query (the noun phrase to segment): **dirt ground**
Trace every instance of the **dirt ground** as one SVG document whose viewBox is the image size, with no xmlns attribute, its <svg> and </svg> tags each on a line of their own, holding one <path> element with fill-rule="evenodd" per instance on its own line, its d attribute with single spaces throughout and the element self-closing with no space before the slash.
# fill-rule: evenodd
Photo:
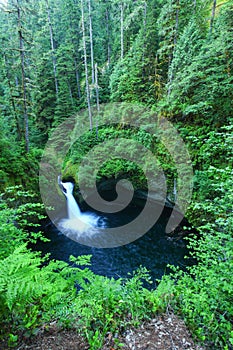
<svg viewBox="0 0 233 350">
<path fill-rule="evenodd" d="M 132 350 L 183 350 L 187 349 L 192 350 L 204 350 L 205 348 L 195 344 L 188 330 L 183 321 L 173 314 L 163 315 L 142 324 L 139 328 L 127 330 L 124 334 L 114 338 L 113 334 L 107 334 L 102 350 L 113 350 L 117 349 Z M 90 347 L 85 339 L 79 335 L 76 330 L 59 330 L 55 327 L 51 327 L 50 331 L 42 331 L 35 337 L 22 342 L 14 349 L 19 350 L 88 350 Z M 6 350 L 10 349 L 3 342 L 0 346 L 0 350 Z M 120 342 L 121 346 L 118 345 Z"/>
</svg>

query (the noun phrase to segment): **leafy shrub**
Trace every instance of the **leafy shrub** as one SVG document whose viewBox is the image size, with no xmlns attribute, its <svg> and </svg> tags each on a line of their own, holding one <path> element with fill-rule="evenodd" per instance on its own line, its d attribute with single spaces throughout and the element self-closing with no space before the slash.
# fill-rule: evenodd
<svg viewBox="0 0 233 350">
<path fill-rule="evenodd" d="M 232 211 L 233 203 L 232 168 L 225 156 L 221 159 L 221 151 L 218 158 L 208 158 L 212 142 L 215 154 L 219 153 L 216 147 L 223 148 L 222 141 L 223 137 L 227 153 L 233 152 L 229 148 L 231 137 L 230 133 L 224 135 L 220 133 L 216 134 L 210 133 L 206 138 L 206 143 L 199 151 L 199 159 L 206 159 L 206 163 L 196 175 L 197 184 L 195 188 L 194 199 L 189 208 L 188 216 L 191 223 L 200 231 L 200 240 L 188 238 L 189 248 L 197 262 L 194 266 L 188 267 L 187 273 L 173 267 L 175 273 L 172 280 L 168 275 L 164 277 L 155 294 L 155 303 L 161 295 L 160 307 L 165 308 L 169 305 L 183 316 L 195 336 L 206 343 L 208 347 L 216 349 L 231 349 L 233 344 L 233 329 L 232 325 L 233 315 L 233 281 L 232 277 L 233 265 L 233 224 Z"/>
<path fill-rule="evenodd" d="M 107 332 L 116 332 L 128 324 L 137 324 L 142 319 L 149 315 L 152 303 L 148 297 L 149 291 L 143 287 L 143 280 L 150 282 L 148 272 L 142 268 L 130 278 L 116 280 L 96 275 L 91 270 L 83 266 L 89 266 L 91 256 L 71 257 L 72 266 L 64 262 L 58 261 L 49 261 L 47 256 L 43 258 L 37 253 L 30 251 L 27 247 L 28 243 L 38 238 L 43 238 L 39 233 L 35 236 L 24 228 L 31 230 L 37 228 L 37 224 L 28 222 L 26 218 L 29 217 L 32 222 L 41 217 L 37 210 L 41 206 L 37 203 L 31 203 L 27 201 L 34 198 L 32 194 L 24 191 L 20 187 L 8 188 L 2 198 L 0 220 L 1 226 L 0 233 L 1 237 L 0 246 L 0 323 L 2 336 L 8 335 L 9 345 L 13 345 L 17 342 L 19 333 L 28 336 L 36 333 L 40 327 L 54 320 L 66 327 L 76 327 L 84 333 L 93 349 L 97 349 L 103 343 L 103 338 Z"/>
<path fill-rule="evenodd" d="M 216 349 L 222 349 L 226 346 L 230 346 L 230 338 L 232 337 L 233 299 L 233 286 L 232 281 L 233 259 L 233 239 L 227 234 L 213 230 L 209 226 L 209 230 L 202 231 L 205 236 L 198 244 L 194 241 L 189 243 L 191 248 L 195 250 L 195 256 L 198 261 L 198 265 L 189 268 L 189 273 L 176 272 L 177 281 L 173 289 L 173 293 L 175 300 L 175 309 L 181 312 L 193 332 L 197 337 Z"/>
<path fill-rule="evenodd" d="M 149 297 L 150 293 L 147 289 L 143 287 L 143 280 L 150 282 L 149 274 L 145 268 L 141 268 L 130 277 L 124 280 L 120 279 L 116 280 L 93 274 L 89 271 L 85 278 L 81 284 L 81 288 L 75 301 L 75 310 L 79 318 L 78 322 L 84 329 L 89 342 L 92 346 L 91 349 L 99 349 L 107 332 L 111 332 L 111 334 L 116 335 L 128 325 L 138 325 L 141 320 L 147 318 L 151 313 L 151 309 L 152 303 Z"/>
<path fill-rule="evenodd" d="M 87 275 L 87 271 L 79 268 L 71 268 L 67 263 L 59 261 L 51 261 L 43 266 L 42 265 L 48 258 L 41 258 L 40 254 L 28 250 L 24 244 L 15 249 L 13 253 L 6 258 L 0 261 L 0 304 L 1 314 L 0 323 L 3 329 L 11 334 L 22 332 L 26 335 L 30 335 L 36 332 L 39 326 L 49 321 L 59 318 L 63 322 L 65 316 L 61 317 L 61 309 L 65 315 L 67 324 L 72 312 L 64 312 L 64 310 L 72 310 L 71 305 L 76 295 L 75 283 L 83 278 Z"/>
<path fill-rule="evenodd" d="M 0 194 L 1 199 L 0 208 L 0 259 L 4 258 L 13 252 L 16 247 L 26 242 L 34 242 L 38 239 L 46 240 L 37 228 L 40 226 L 39 221 L 45 217 L 43 214 L 44 210 L 43 205 L 35 200 L 35 194 L 28 191 L 23 190 L 21 186 L 16 186 L 12 187 L 8 187 L 4 193 Z M 37 230 L 37 232 L 33 232 Z"/>
</svg>

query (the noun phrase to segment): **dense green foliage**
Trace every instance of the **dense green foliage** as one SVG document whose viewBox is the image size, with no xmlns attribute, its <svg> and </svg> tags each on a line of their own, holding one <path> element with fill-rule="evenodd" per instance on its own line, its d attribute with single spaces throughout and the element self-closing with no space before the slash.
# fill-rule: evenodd
<svg viewBox="0 0 233 350">
<path fill-rule="evenodd" d="M 189 268 L 189 274 L 177 270 L 175 282 L 166 276 L 159 287 L 162 291 L 167 290 L 170 294 L 169 302 L 175 310 L 181 313 L 193 331 L 199 339 L 205 340 L 208 346 L 216 348 L 227 349 L 233 342 L 232 320 L 233 316 L 232 300 L 233 294 L 232 274 L 233 264 L 233 234 L 232 230 L 233 226 L 232 215 L 233 193 L 232 179 L 233 171 L 228 160 L 232 159 L 232 127 L 226 128 L 221 132 L 215 134 L 211 132 L 205 137 L 206 141 L 199 152 L 199 161 L 206 159 L 206 153 L 215 151 L 219 156 L 223 147 L 226 151 L 224 159 L 215 158 L 210 163 L 206 162 L 202 170 L 197 172 L 195 197 L 189 209 L 189 218 L 198 229 L 201 234 L 200 240 L 188 238 L 189 246 L 193 252 L 198 264 Z"/>
<path fill-rule="evenodd" d="M 26 228 L 30 222 L 23 220 L 22 228 L 18 228 L 10 221 L 13 211 L 5 199 L 0 216 L 1 221 L 0 272 L 0 303 L 1 315 L 0 320 L 1 330 L 0 337 L 8 335 L 8 344 L 13 346 L 21 335 L 30 336 L 37 333 L 41 327 L 49 327 L 49 323 L 53 321 L 58 322 L 62 326 L 76 328 L 87 337 L 92 349 L 98 349 L 103 342 L 105 333 L 109 331 L 114 333 L 119 329 L 123 329 L 129 324 L 136 325 L 151 314 L 150 307 L 152 305 L 149 291 L 143 287 L 143 279 L 150 283 L 150 278 L 146 269 L 142 268 L 134 275 L 125 280 L 121 279 L 116 280 L 96 275 L 89 268 L 91 256 L 70 257 L 71 264 L 59 261 L 49 261 L 46 255 L 43 259 L 40 254 L 31 251 L 25 242 L 30 242 L 35 239 L 44 239 L 39 232 L 28 240 Z M 14 219 L 21 224 L 21 214 L 26 207 L 22 204 L 14 212 Z M 33 211 L 35 204 L 28 202 L 28 210 Z M 23 197 L 30 194 L 23 193 Z M 15 197 L 13 203 L 17 201 Z"/>
<path fill-rule="evenodd" d="M 42 325 L 47 328 L 52 320 L 68 327 L 76 327 L 87 337 L 92 349 L 99 349 L 107 332 L 114 333 L 170 307 L 184 318 L 196 339 L 204 342 L 213 349 L 232 349 L 233 343 L 233 291 L 232 286 L 233 254 L 232 210 L 233 202 L 232 184 L 233 56 L 233 1 L 216 1 L 188 0 L 89 1 L 82 1 L 66 0 L 9 0 L 6 6 L 0 5 L 0 190 L 0 312 L 1 337 L 7 336 L 10 345 L 14 345 L 21 334 L 29 336 L 36 333 Z M 188 147 L 194 168 L 194 191 L 187 215 L 188 221 L 201 233 L 198 240 L 189 238 L 188 243 L 197 264 L 189 268 L 185 273 L 175 269 L 173 277 L 165 276 L 154 292 L 143 288 L 142 279 L 149 280 L 148 273 L 142 268 L 129 279 L 116 281 L 94 275 L 89 268 L 90 257 L 71 258 L 70 264 L 52 261 L 30 251 L 29 244 L 43 238 L 38 226 L 44 214 L 38 191 L 38 164 L 47 140 L 56 126 L 68 117 L 88 106 L 88 102 L 93 107 L 110 101 L 127 102 L 143 105 L 172 121 Z M 98 138 L 94 129 L 81 137 L 67 153 L 63 169 L 63 176 L 76 178 L 80 163 L 88 151 L 106 141 L 117 138 L 131 138 L 155 153 L 171 187 L 176 174 L 174 163 L 163 144 L 143 130 L 109 125 L 98 129 Z M 130 177 L 136 188 L 146 187 L 145 176 L 137 165 L 121 159 L 105 161 L 96 179 Z"/>
<path fill-rule="evenodd" d="M 78 185 L 79 181 L 78 174 L 80 177 L 79 167 L 80 163 L 85 160 L 82 171 L 84 172 L 86 186 L 93 183 L 88 177 L 88 169 L 90 169 L 90 179 L 93 175 L 93 169 L 99 169 L 95 179 L 100 183 L 102 178 L 115 179 L 129 178 L 135 189 L 142 189 L 147 188 L 147 181 L 144 173 L 136 163 L 137 159 L 134 162 L 126 159 L 113 157 L 106 160 L 103 154 L 113 154 L 116 148 L 119 154 L 134 154 L 135 144 L 140 144 L 150 151 L 155 154 L 159 165 L 164 172 L 167 181 L 167 185 L 169 189 L 173 186 L 173 180 L 176 176 L 176 168 L 171 156 L 167 151 L 160 139 L 155 135 L 149 134 L 142 129 L 125 126 L 120 125 L 105 126 L 98 129 L 98 139 L 94 131 L 85 134 L 76 141 L 69 150 L 64 163 L 63 174 L 64 179 L 72 177 Z M 145 155 L 141 160 L 148 172 L 153 170 L 154 159 L 147 160 Z M 93 149 L 94 154 L 93 161 L 85 159 L 85 155 Z M 119 139 L 125 142 L 114 142 Z M 100 167 L 96 164 L 102 163 Z"/>
</svg>

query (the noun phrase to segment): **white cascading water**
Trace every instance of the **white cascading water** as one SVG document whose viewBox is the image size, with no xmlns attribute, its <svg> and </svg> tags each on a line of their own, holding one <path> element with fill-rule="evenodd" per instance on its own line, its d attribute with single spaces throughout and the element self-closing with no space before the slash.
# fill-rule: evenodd
<svg viewBox="0 0 233 350">
<path fill-rule="evenodd" d="M 99 217 L 94 214 L 90 213 L 82 213 L 73 195 L 74 184 L 70 182 L 62 182 L 58 177 L 58 183 L 63 193 L 66 197 L 67 203 L 67 208 L 68 218 L 60 220 L 58 225 L 62 233 L 66 235 L 66 236 L 75 240 L 84 235 L 85 234 L 92 235 L 97 233 L 97 227 L 104 227 L 104 224 L 100 222 Z"/>
<path fill-rule="evenodd" d="M 67 204 L 68 218 L 72 220 L 73 219 L 79 218 L 82 215 L 79 207 L 74 197 L 73 196 L 73 192 L 74 184 L 70 182 L 66 182 L 66 183 L 61 182 L 62 187 L 66 190 L 64 191 L 63 189 L 63 192 L 67 199 Z"/>
</svg>

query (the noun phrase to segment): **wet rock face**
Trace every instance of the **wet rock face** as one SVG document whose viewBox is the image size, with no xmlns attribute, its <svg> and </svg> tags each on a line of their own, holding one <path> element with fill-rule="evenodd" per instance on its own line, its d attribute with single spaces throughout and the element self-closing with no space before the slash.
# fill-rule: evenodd
<svg viewBox="0 0 233 350">
<path fill-rule="evenodd" d="M 136 205 L 140 206 L 144 206 L 145 201 L 149 199 L 152 203 L 161 203 L 161 205 L 163 205 L 165 201 L 165 206 L 168 208 L 173 208 L 174 204 L 168 198 L 164 198 L 163 193 L 160 191 L 158 186 L 158 190 L 152 191 L 151 192 L 149 196 L 147 191 L 142 189 L 134 189 L 134 193 L 133 200 L 134 200 Z M 117 179 L 105 179 L 103 180 L 97 184 L 98 191 L 101 195 L 105 199 L 110 201 L 116 198 L 117 198 L 116 188 L 116 184 L 117 184 L 119 180 Z M 120 186 L 126 191 L 131 191 L 131 187 L 130 187 L 128 182 L 123 182 L 123 180 L 120 184 Z M 79 191 L 76 191 L 75 196 L 76 196 L 78 201 L 82 204 L 83 200 L 84 200 Z M 90 195 L 92 195 L 90 190 Z M 94 192 L 93 190 L 93 194 L 94 196 Z"/>
<path fill-rule="evenodd" d="M 136 207 L 141 208 L 145 206 L 146 201 L 150 201 L 152 207 L 155 211 L 159 209 L 157 208 L 162 206 L 169 216 L 171 215 L 180 218 L 178 227 L 174 230 L 166 235 L 168 240 L 176 245 L 185 246 L 185 241 L 184 243 L 183 238 L 189 235 L 195 233 L 191 231 L 183 229 L 183 226 L 189 226 L 189 224 L 185 218 L 183 220 L 183 214 L 177 210 L 173 212 L 174 204 L 168 197 L 164 198 L 161 192 L 159 191 L 150 192 L 150 195 L 145 189 L 134 189 L 133 198 L 131 204 Z M 98 193 L 104 200 L 109 201 L 109 206 L 112 206 L 111 202 L 115 201 L 116 207 L 118 203 L 120 209 L 123 206 L 120 200 L 116 191 L 116 184 L 119 183 L 119 179 L 102 179 L 102 181 L 97 184 Z M 76 190 L 75 195 L 77 201 L 82 209 L 86 209 L 85 199 L 81 194 L 79 190 Z M 125 192 L 133 190 L 128 185 L 127 180 L 126 182 L 122 181 L 120 184 Z M 95 197 L 95 193 L 94 189 L 89 191 L 89 198 Z M 117 203 L 118 199 L 120 201 Z"/>
<path fill-rule="evenodd" d="M 181 220 L 179 220 L 180 224 L 172 231 L 166 234 L 167 240 L 171 242 L 171 244 L 177 245 L 183 248 L 186 244 L 184 238 L 190 235 L 194 235 L 198 238 L 197 232 L 188 228 L 190 225 L 187 220 L 183 218 L 183 214 L 177 210 L 173 211 L 174 205 L 175 205 L 168 197 L 164 198 L 161 192 L 158 191 L 150 192 L 150 195 L 145 189 L 134 189 L 133 198 L 131 204 L 136 207 L 141 208 L 145 206 L 146 201 L 150 201 L 151 207 L 155 209 L 155 213 L 161 205 L 169 215 L 176 216 Z M 119 204 L 119 210 L 123 206 L 119 198 L 119 203 L 117 203 L 118 195 L 116 191 L 116 184 L 119 183 L 119 179 L 102 179 L 102 181 L 97 184 L 98 193 L 104 200 L 109 201 L 109 206 L 112 206 L 111 201 L 115 201 L 115 205 Z M 77 201 L 82 209 L 86 210 L 86 206 L 85 199 L 81 194 L 79 190 L 76 190 L 75 195 Z M 128 185 L 127 180 L 126 182 L 122 181 L 120 184 L 125 192 L 132 190 Z M 90 190 L 89 193 L 90 198 L 95 196 L 95 192 Z"/>
</svg>

